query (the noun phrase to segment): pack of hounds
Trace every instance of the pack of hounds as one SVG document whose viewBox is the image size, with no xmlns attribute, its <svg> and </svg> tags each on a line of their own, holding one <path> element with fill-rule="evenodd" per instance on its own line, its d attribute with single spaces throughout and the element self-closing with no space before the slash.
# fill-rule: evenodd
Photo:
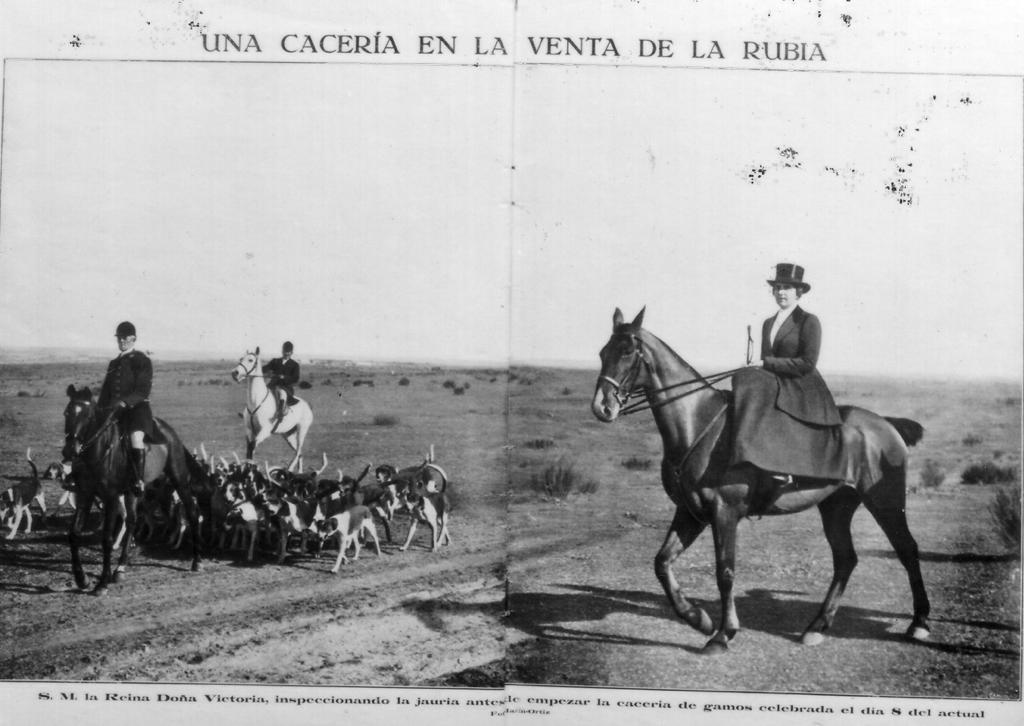
<svg viewBox="0 0 1024 726">
<path fill-rule="evenodd" d="M 355 478 L 337 468 L 337 479 L 324 475 L 329 467 L 326 452 L 319 468 L 296 472 L 242 460 L 234 453 L 232 462 L 208 454 L 203 446 L 188 455 L 192 497 L 200 513 L 200 531 L 192 534 L 178 493 L 161 479 L 147 486 L 138 504 L 134 541 L 155 544 L 162 541 L 176 550 L 182 546 L 186 536 L 198 537 L 205 547 L 219 552 L 244 551 L 246 561 L 254 561 L 258 549 L 276 554 L 277 564 L 283 563 L 297 542 L 300 552 L 319 557 L 326 547 L 337 546 L 337 556 L 331 572 L 338 573 L 342 565 L 358 558 L 363 546 L 372 543 L 377 555 L 382 554 L 376 524 L 382 524 L 387 542 L 392 542 L 392 527 L 401 513 L 408 514 L 408 533 L 399 550 L 405 552 L 413 542 L 419 524 L 426 523 L 430 535 L 429 550 L 450 544 L 449 519 L 451 508 L 448 475 L 433 459 L 433 447 L 419 464 L 399 469 L 394 466 L 367 464 Z M 61 483 L 62 493 L 53 515 L 66 506 L 75 507 L 75 483 L 68 467 L 54 461 L 40 474 L 28 449 L 27 456 L 31 476 L 19 478 L 0 495 L 0 522 L 9 529 L 6 539 L 14 539 L 24 518 L 26 534 L 32 532 L 33 508 L 38 509 L 44 524 L 47 514 L 42 480 L 52 479 Z M 115 550 L 127 534 L 123 510 Z M 374 478 L 366 480 L 372 468 Z"/>
</svg>

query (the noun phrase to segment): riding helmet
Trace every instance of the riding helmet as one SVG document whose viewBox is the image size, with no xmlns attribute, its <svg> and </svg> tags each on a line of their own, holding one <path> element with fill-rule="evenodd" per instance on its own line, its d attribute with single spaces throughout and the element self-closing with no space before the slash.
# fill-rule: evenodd
<svg viewBox="0 0 1024 726">
<path fill-rule="evenodd" d="M 130 321 L 124 321 L 117 326 L 115 334 L 118 337 L 123 338 L 131 336 L 136 336 L 136 328 Z"/>
</svg>

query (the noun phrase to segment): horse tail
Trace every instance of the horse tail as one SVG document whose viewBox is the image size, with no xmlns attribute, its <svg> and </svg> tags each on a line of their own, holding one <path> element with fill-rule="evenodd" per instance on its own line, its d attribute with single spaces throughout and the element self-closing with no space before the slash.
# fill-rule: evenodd
<svg viewBox="0 0 1024 726">
<path fill-rule="evenodd" d="M 913 420 L 905 418 L 885 417 L 885 420 L 891 424 L 897 431 L 901 437 L 908 446 L 913 446 L 923 439 L 924 430 L 923 426 L 919 423 Z"/>
</svg>

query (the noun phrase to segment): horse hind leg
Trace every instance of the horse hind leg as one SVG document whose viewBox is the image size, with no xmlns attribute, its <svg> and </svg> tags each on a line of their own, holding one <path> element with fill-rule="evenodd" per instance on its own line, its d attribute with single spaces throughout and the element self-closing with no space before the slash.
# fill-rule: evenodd
<svg viewBox="0 0 1024 726">
<path fill-rule="evenodd" d="M 830 628 L 849 579 L 857 564 L 858 560 L 853 544 L 850 527 L 853 515 L 861 502 L 860 496 L 852 487 L 842 487 L 818 505 L 825 535 L 833 554 L 833 577 L 825 598 L 818 613 L 802 634 L 801 642 L 806 645 L 817 645 L 824 641 L 824 632 Z"/>
<path fill-rule="evenodd" d="M 905 634 L 906 639 L 917 641 L 926 640 L 930 634 L 929 616 L 930 606 L 921 571 L 919 549 L 907 523 L 905 505 L 905 470 L 900 466 L 897 477 L 887 471 L 886 478 L 864 495 L 864 505 L 875 519 L 891 543 L 901 563 L 907 572 L 913 598 L 914 617 Z"/>
<path fill-rule="evenodd" d="M 296 430 L 284 437 L 286 442 L 293 451 L 294 455 L 288 467 L 288 471 L 292 471 L 300 462 L 305 435 L 305 431 L 300 428 L 296 428 Z"/>
<path fill-rule="evenodd" d="M 714 630 L 713 623 L 705 611 L 688 600 L 683 594 L 680 586 L 671 568 L 672 563 L 688 548 L 704 529 L 705 524 L 693 517 L 685 507 L 680 506 L 677 509 L 663 544 L 656 555 L 654 564 L 655 574 L 662 586 L 677 616 L 693 628 L 706 635 L 711 635 Z"/>
</svg>

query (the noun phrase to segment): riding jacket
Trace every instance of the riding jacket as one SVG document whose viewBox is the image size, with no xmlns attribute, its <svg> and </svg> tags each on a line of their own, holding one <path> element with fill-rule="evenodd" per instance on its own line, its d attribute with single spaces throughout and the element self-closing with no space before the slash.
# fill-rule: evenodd
<svg viewBox="0 0 1024 726">
<path fill-rule="evenodd" d="M 152 363 L 146 355 L 136 350 L 131 350 L 110 361 L 97 403 L 101 410 L 109 410 L 123 402 L 128 408 L 122 420 L 127 431 L 143 431 L 150 436 L 153 426 L 152 415 L 148 400 L 151 391 L 153 374 Z"/>
<path fill-rule="evenodd" d="M 770 342 L 770 331 L 775 318 L 771 317 L 763 322 L 761 354 L 764 370 L 774 373 L 779 382 L 779 390 L 776 401 L 777 408 L 800 420 L 813 424 L 830 426 L 843 423 L 833 398 L 824 380 L 816 369 L 821 343 L 821 326 L 817 317 L 797 306 L 789 317 L 779 328 L 774 343 Z"/>
<path fill-rule="evenodd" d="M 268 376 L 267 383 L 269 387 L 286 390 L 290 398 L 293 394 L 293 387 L 300 379 L 300 365 L 293 359 L 275 358 L 262 367 L 263 375 Z"/>
</svg>

